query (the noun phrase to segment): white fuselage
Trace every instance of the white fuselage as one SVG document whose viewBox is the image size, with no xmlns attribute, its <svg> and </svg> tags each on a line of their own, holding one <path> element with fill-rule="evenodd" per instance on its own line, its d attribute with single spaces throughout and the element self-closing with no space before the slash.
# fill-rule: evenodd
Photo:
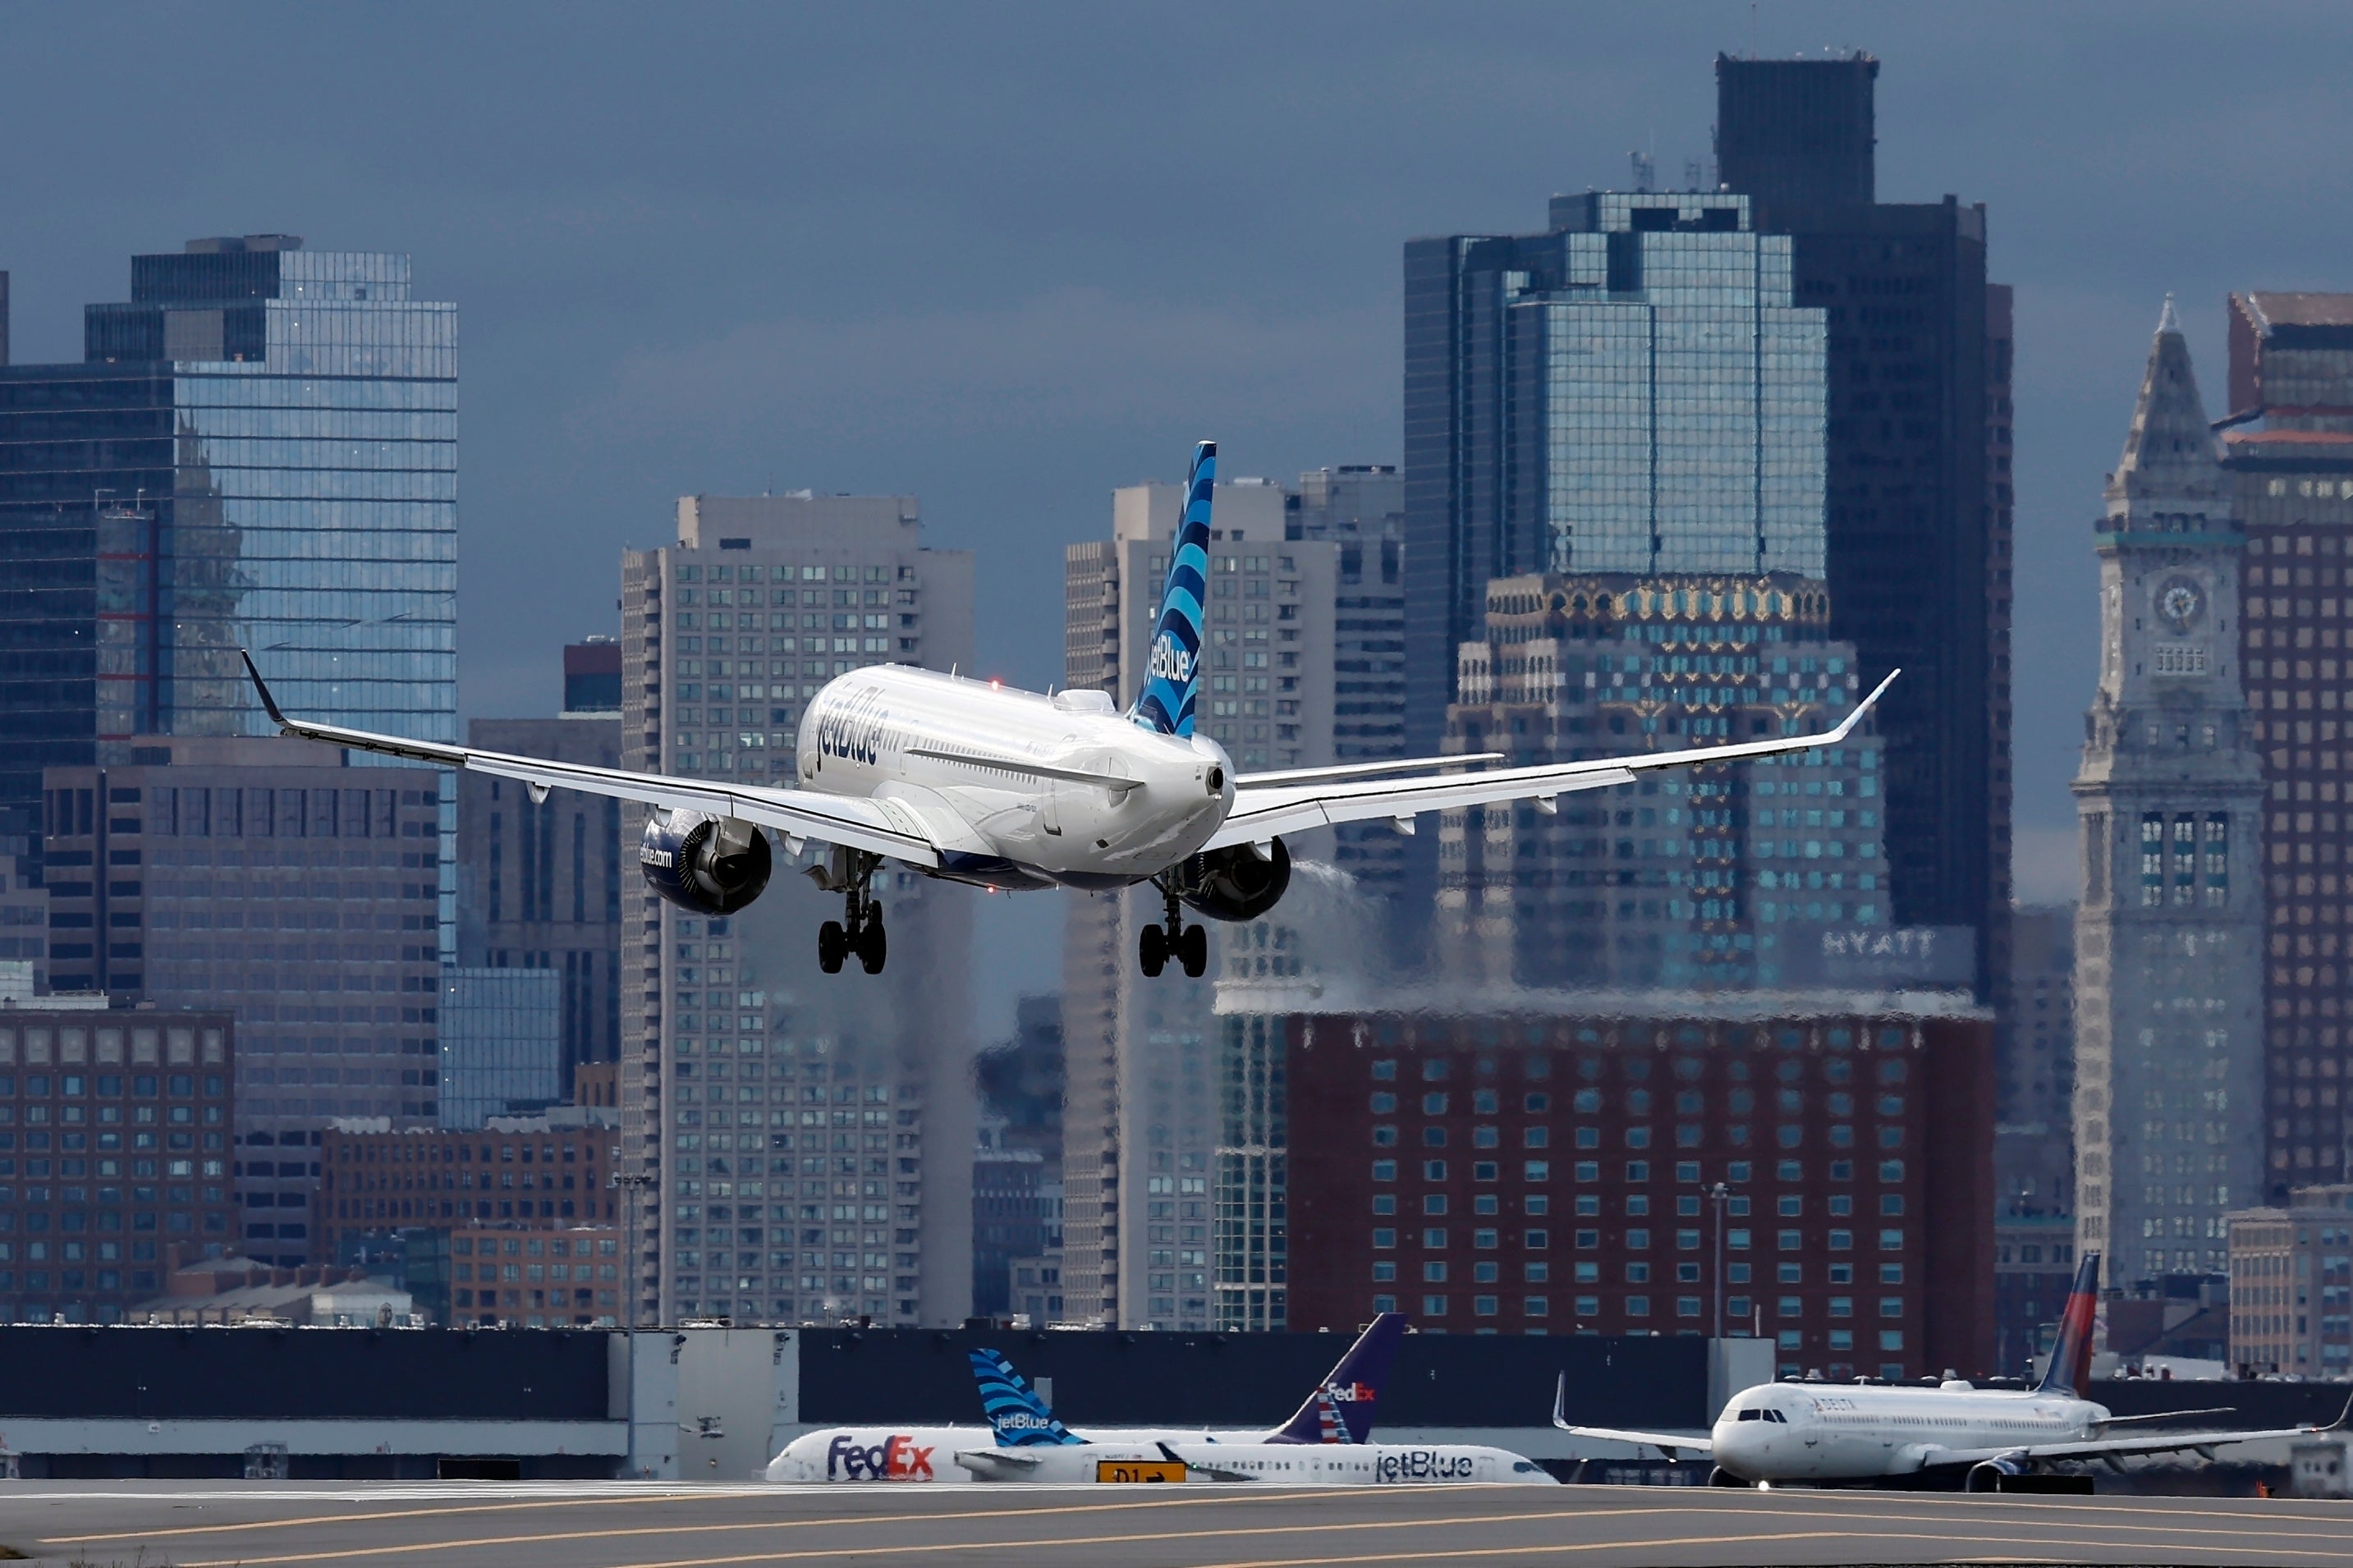
<svg viewBox="0 0 2353 1568">
<path fill-rule="evenodd" d="M 1343 1486 L 1469 1484 L 1556 1484 L 1553 1477 L 1524 1457 L 1499 1448 L 1471 1445 L 1207 1443 L 1198 1437 L 1144 1444 L 1103 1442 L 1017 1450 L 1037 1464 L 994 1462 L 995 1450 L 959 1449 L 955 1462 L 989 1482 L 1083 1485 L 1105 1478 L 1098 1467 L 1165 1463 L 1171 1454 L 1187 1466 L 1190 1480 L 1261 1480 L 1285 1486 Z"/>
<path fill-rule="evenodd" d="M 955 1453 L 995 1447 L 995 1433 L 987 1426 L 838 1426 L 805 1433 L 789 1442 L 765 1469 L 767 1481 L 783 1483 L 875 1482 L 930 1484 L 968 1484 L 977 1479 L 970 1468 L 955 1463 Z M 1222 1447 L 1219 1439 L 1229 1436 L 1241 1443 L 1253 1443 L 1261 1434 L 1256 1431 L 1226 1433 L 1200 1429 L 1091 1428 L 1084 1434 L 1092 1441 L 1122 1445 L 1122 1452 L 1163 1440 Z"/>
<path fill-rule="evenodd" d="M 1918 1388 L 1774 1384 L 1749 1388 L 1729 1402 L 1712 1430 L 1714 1462 L 1743 1479 L 1769 1481 L 1862 1479 L 1916 1472 L 1940 1450 L 1999 1448 L 2089 1440 L 2110 1413 L 2101 1405 L 2072 1396 L 1960 1387 Z"/>
<path fill-rule="evenodd" d="M 1127 721 L 1099 691 L 1067 691 L 1051 697 L 903 666 L 881 666 L 837 678 L 808 705 L 797 734 L 796 773 L 801 789 L 876 800 L 892 813 L 904 810 L 944 852 L 940 876 L 994 888 L 1118 888 L 1149 878 L 1198 849 L 1223 822 L 1235 796 L 1230 762 L 1214 740 L 1163 735 Z M 1136 783 L 1126 789 L 1048 777 L 989 764 L 993 757 Z"/>
</svg>

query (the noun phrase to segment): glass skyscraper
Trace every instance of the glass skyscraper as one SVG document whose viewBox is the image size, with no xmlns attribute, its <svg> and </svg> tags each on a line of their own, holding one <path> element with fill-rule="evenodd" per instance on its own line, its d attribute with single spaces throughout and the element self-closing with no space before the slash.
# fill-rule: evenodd
<svg viewBox="0 0 2353 1568">
<path fill-rule="evenodd" d="M 37 877 L 38 777 L 42 764 L 128 762 L 132 735 L 258 733 L 263 727 L 237 652 L 248 647 L 288 708 L 332 721 L 443 741 L 456 741 L 457 307 L 411 300 L 409 258 L 387 253 L 306 251 L 293 236 L 190 240 L 183 253 L 133 257 L 131 301 L 86 308 L 84 363 L 0 370 L 0 829 Z M 443 864 L 454 814 L 445 805 Z"/>
<path fill-rule="evenodd" d="M 1406 594 L 1409 750 L 1434 747 L 1445 721 L 1458 646 L 1479 637 L 1488 582 L 1529 572 L 1823 575 L 1825 343 L 1822 314 L 1792 302 L 1788 239 L 1753 233 L 1745 196 L 1698 193 L 1593 193 L 1555 199 L 1544 235 L 1414 240 L 1407 246 Z"/>
</svg>

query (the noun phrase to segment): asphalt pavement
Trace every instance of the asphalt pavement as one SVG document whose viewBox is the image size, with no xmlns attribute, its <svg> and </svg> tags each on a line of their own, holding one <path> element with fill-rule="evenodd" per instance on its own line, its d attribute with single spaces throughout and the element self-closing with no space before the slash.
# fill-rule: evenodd
<svg viewBox="0 0 2353 1568">
<path fill-rule="evenodd" d="M 1415 1563 L 1675 1565 L 1977 1563 L 2353 1564 L 2353 1504 L 2293 1500 L 2044 1498 L 1786 1490 L 1760 1493 L 1638 1487 L 1480 1487 L 1283 1490 L 1249 1486 L 1023 1488 L 667 1486 L 652 1483 L 26 1482 L 0 1484 L 0 1544 L 50 1568 L 257 1568 L 284 1564 L 498 1564 L 522 1568 L 702 1568 L 768 1563 L 939 1563 L 944 1568 L 1275 1568 L 1279 1565 Z"/>
</svg>

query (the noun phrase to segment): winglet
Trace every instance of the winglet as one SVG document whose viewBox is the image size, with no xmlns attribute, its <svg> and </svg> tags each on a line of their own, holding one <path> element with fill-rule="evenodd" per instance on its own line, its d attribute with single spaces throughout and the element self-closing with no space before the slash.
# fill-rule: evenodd
<svg viewBox="0 0 2353 1568">
<path fill-rule="evenodd" d="M 2348 1400 L 2338 1417 L 2327 1426 L 2315 1429 L 2319 1432 L 2327 1432 L 2346 1430 L 2349 1426 L 2353 1426 L 2353 1394 L 2348 1394 Z"/>
<path fill-rule="evenodd" d="M 1567 1429 L 1571 1425 L 1566 1420 L 1565 1406 L 1567 1385 L 1567 1377 L 1565 1370 L 1559 1375 L 1556 1386 L 1556 1400 L 1552 1416 L 1552 1425 L 1557 1428 Z"/>
<path fill-rule="evenodd" d="M 1891 671 L 1835 729 L 1823 737 L 1821 743 L 1833 744 L 1843 742 L 1902 672 L 1899 668 Z"/>
<path fill-rule="evenodd" d="M 260 673 L 248 651 L 240 647 L 239 652 L 261 703 L 269 718 L 282 731 L 291 730 L 290 724 L 275 701 Z"/>
</svg>

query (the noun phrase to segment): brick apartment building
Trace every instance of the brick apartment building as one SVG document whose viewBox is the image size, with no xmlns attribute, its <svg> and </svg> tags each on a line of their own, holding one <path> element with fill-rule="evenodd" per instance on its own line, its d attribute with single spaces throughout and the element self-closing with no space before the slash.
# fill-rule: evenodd
<svg viewBox="0 0 2353 1568">
<path fill-rule="evenodd" d="M 1280 1019 L 1287 1126 L 1315 1131 L 1288 1147 L 1288 1324 L 1293 1331 L 1357 1323 L 1378 1310 L 1404 1310 L 1423 1331 L 1645 1334 L 1774 1335 L 1780 1372 L 1841 1377 L 1992 1370 L 1991 1016 L 1962 996 L 1916 993 L 1870 998 L 1770 994 L 1678 999 L 1688 1012 L 1560 994 L 1541 1007 L 1293 1016 Z M 1229 1058 L 1245 1058 L 1250 1018 L 1229 1017 Z"/>
</svg>

